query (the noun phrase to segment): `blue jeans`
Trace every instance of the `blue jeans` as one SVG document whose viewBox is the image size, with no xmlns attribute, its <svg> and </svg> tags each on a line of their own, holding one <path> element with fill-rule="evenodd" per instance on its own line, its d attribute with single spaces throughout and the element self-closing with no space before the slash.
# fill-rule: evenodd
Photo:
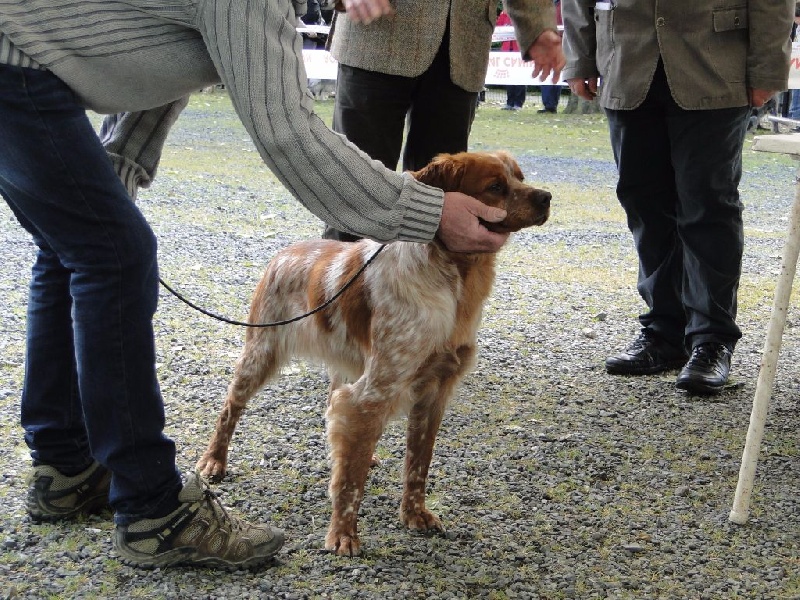
<svg viewBox="0 0 800 600">
<path fill-rule="evenodd" d="M 0 192 L 21 224 L 31 234 L 38 249 L 31 280 L 27 318 L 26 370 L 21 401 L 21 421 L 34 464 L 46 464 L 71 473 L 97 460 L 112 472 L 110 500 L 118 524 L 161 513 L 176 505 L 182 479 L 175 465 L 175 444 L 163 434 L 165 415 L 155 370 L 155 349 L 152 322 L 158 299 L 158 274 L 155 236 L 117 176 L 85 112 L 70 89 L 51 72 L 0 65 Z"/>
<path fill-rule="evenodd" d="M 800 120 L 800 89 L 791 89 L 789 95 L 790 99 L 788 113 L 788 117 L 794 120 Z"/>
<path fill-rule="evenodd" d="M 673 100 L 661 63 L 644 102 L 634 110 L 607 110 L 612 146 L 618 169 L 617 196 L 626 213 L 639 259 L 638 291 L 650 310 L 640 316 L 641 325 L 675 345 L 691 348 L 703 342 L 719 342 L 733 350 L 742 333 L 735 321 L 744 242 L 742 209 L 738 188 L 742 173 L 742 151 L 750 108 L 746 106 L 712 110 L 683 110 Z"/>
<path fill-rule="evenodd" d="M 540 90 L 542 103 L 545 109 L 555 111 L 557 110 L 562 90 L 560 85 L 543 85 Z"/>
</svg>

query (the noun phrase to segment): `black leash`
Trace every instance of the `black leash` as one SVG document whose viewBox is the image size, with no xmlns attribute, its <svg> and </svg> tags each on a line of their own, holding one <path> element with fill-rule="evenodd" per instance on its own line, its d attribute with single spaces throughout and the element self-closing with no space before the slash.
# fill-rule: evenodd
<svg viewBox="0 0 800 600">
<path fill-rule="evenodd" d="M 285 320 L 273 322 L 255 324 L 229 319 L 211 312 L 196 305 L 183 296 L 167 284 L 163 279 L 159 278 L 160 284 L 177 298 L 189 306 L 205 315 L 226 323 L 239 326 L 259 328 L 280 326 L 289 324 L 303 319 L 325 309 L 339 297 L 363 272 L 367 267 L 387 245 L 382 243 L 378 248 L 373 255 L 369 257 L 358 271 L 329 299 L 322 304 L 307 313 Z"/>
</svg>

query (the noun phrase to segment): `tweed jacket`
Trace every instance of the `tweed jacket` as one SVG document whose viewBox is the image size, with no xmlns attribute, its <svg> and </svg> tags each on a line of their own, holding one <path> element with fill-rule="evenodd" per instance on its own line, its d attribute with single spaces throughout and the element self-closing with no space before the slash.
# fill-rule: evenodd
<svg viewBox="0 0 800 600">
<path fill-rule="evenodd" d="M 471 92 L 480 91 L 484 85 L 493 31 L 497 16 L 497 0 L 395 0 L 393 4 L 396 12 L 393 16 L 381 18 L 367 25 L 355 23 L 344 14 L 337 14 L 330 53 L 341 64 L 392 75 L 416 77 L 429 68 L 441 44 L 449 18 L 449 42 L 451 80 L 460 87 Z M 524 54 L 536 38 L 546 29 L 556 30 L 555 12 L 552 0 L 504 0 L 507 12 L 512 20 L 521 50 Z"/>
<path fill-rule="evenodd" d="M 599 100 L 602 107 L 619 110 L 634 109 L 642 103 L 648 91 L 660 56 L 663 62 L 672 95 L 676 103 L 684 109 L 712 109 L 748 106 L 747 87 L 775 91 L 786 90 L 791 47 L 789 38 L 793 19 L 795 0 L 613 0 L 606 2 L 591 0 L 562 0 L 564 27 L 563 48 L 568 62 L 561 75 L 565 79 L 602 77 Z"/>
</svg>

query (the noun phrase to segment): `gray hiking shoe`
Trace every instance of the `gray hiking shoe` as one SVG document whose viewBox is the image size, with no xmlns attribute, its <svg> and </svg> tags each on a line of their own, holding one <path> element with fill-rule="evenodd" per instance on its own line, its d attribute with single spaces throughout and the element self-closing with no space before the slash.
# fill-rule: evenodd
<svg viewBox="0 0 800 600">
<path fill-rule="evenodd" d="M 87 514 L 99 511 L 108 507 L 108 497 L 111 475 L 107 469 L 95 461 L 85 471 L 73 476 L 66 476 L 53 467 L 46 465 L 36 466 L 27 478 L 28 490 L 26 501 L 26 510 L 34 521 L 55 521 L 72 518 L 82 513 Z"/>
<path fill-rule="evenodd" d="M 114 536 L 114 547 L 124 563 L 145 568 L 156 568 L 179 565 L 189 565 L 205 567 L 219 567 L 227 569 L 245 569 L 257 567 L 269 561 L 283 545 L 284 537 L 282 530 L 265 525 L 253 525 L 228 513 L 216 496 L 197 473 L 189 475 L 178 498 L 182 505 L 170 514 L 158 519 L 142 519 L 125 526 L 117 525 Z"/>
</svg>

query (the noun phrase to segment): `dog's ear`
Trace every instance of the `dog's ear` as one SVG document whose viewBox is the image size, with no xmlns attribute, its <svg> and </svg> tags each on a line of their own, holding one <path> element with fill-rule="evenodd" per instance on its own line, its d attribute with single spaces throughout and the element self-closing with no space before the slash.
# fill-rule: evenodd
<svg viewBox="0 0 800 600">
<path fill-rule="evenodd" d="M 456 156 L 449 154 L 439 154 L 427 165 L 421 169 L 411 173 L 416 179 L 428 185 L 440 188 L 446 192 L 459 191 L 466 168 L 466 164 Z"/>
</svg>

